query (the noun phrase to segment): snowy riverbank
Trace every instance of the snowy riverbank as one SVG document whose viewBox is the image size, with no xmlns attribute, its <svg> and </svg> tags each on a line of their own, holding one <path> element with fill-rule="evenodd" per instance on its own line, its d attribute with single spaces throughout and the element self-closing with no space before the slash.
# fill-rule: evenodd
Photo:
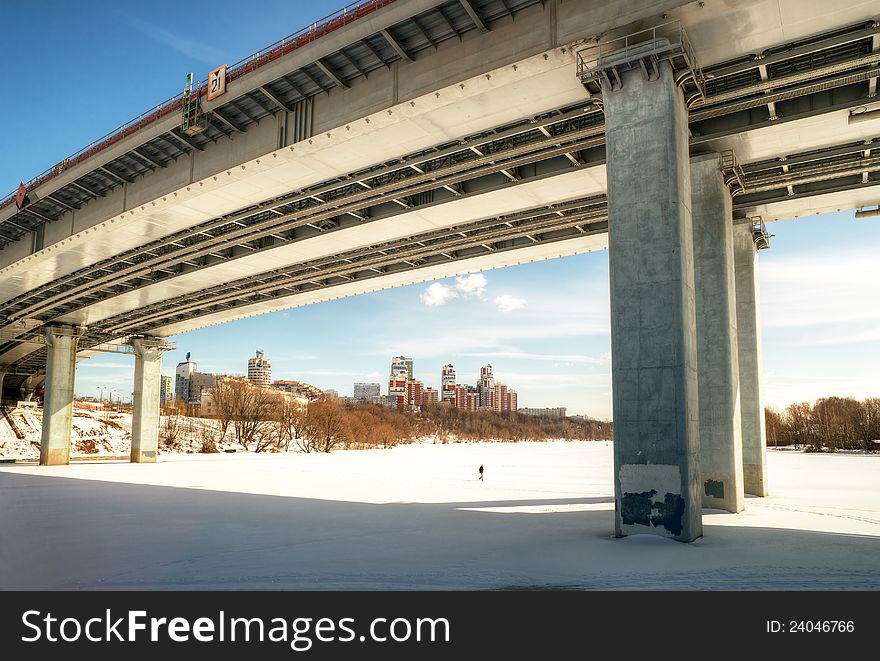
<svg viewBox="0 0 880 661">
<path fill-rule="evenodd" d="M 880 589 L 880 456 L 769 451 L 771 497 L 746 499 L 746 511 L 736 515 L 706 509 L 704 515 L 705 537 L 688 545 L 646 535 L 613 540 L 612 447 L 604 442 L 525 443 L 415 444 L 392 449 L 316 454 L 261 454 L 163 455 L 157 465 L 88 462 L 64 467 L 0 466 L 0 528 L 4 536 L 0 588 L 223 589 L 494 589 L 523 587 L 603 589 Z M 485 482 L 478 481 L 477 466 L 486 465 Z"/>
</svg>

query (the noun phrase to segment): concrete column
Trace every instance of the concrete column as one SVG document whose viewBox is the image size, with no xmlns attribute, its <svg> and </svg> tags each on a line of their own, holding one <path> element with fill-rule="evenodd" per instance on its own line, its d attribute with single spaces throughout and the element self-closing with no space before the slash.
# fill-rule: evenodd
<svg viewBox="0 0 880 661">
<path fill-rule="evenodd" d="M 135 367 L 133 413 L 131 440 L 131 461 L 135 463 L 155 463 L 158 451 L 159 412 L 160 402 L 161 360 L 163 350 L 161 342 L 151 338 L 136 338 L 131 341 L 135 354 Z"/>
<path fill-rule="evenodd" d="M 0 405 L 4 404 L 3 403 L 3 383 L 6 375 L 6 371 L 4 369 L 0 369 Z"/>
<path fill-rule="evenodd" d="M 757 251 L 753 239 L 751 222 L 733 226 L 736 288 L 738 351 L 741 398 L 743 472 L 745 493 L 760 496 L 768 495 L 766 476 L 766 444 L 765 421 L 761 392 L 761 333 L 758 279 L 757 274 Z"/>
<path fill-rule="evenodd" d="M 719 153 L 691 158 L 691 172 L 696 304 L 702 506 L 737 512 L 742 511 L 744 502 L 740 400 L 738 366 L 732 211 L 732 197 L 723 181 Z"/>
<path fill-rule="evenodd" d="M 78 335 L 72 327 L 53 327 L 46 329 L 47 361 L 43 411 L 42 433 L 40 455 L 40 465 L 68 465 L 70 460 L 70 443 L 74 392 L 76 353 Z"/>
<path fill-rule="evenodd" d="M 663 62 L 658 79 L 649 82 L 639 68 L 622 73 L 622 88 L 604 94 L 606 127 L 609 210 L 609 241 L 616 517 L 615 534 L 654 533 L 689 542 L 702 535 L 700 479 L 695 302 L 687 113 L 680 91 L 674 83 L 670 66 Z"/>
</svg>

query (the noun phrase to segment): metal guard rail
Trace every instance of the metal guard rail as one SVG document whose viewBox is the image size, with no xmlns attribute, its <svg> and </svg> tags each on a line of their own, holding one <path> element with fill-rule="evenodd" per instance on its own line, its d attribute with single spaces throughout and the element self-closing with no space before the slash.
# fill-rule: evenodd
<svg viewBox="0 0 880 661">
<path fill-rule="evenodd" d="M 393 3 L 396 0 L 368 0 L 350 4 L 233 64 L 227 68 L 226 81 L 230 82 L 255 70 L 262 66 L 354 21 Z M 181 92 L 122 125 L 49 168 L 25 183 L 26 190 L 32 191 L 71 167 L 84 161 L 126 137 L 130 136 L 151 123 L 181 108 L 185 94 Z M 204 96 L 207 92 L 207 81 L 198 81 L 192 96 Z M 14 191 L 0 203 L 0 210 L 14 201 L 16 191 Z"/>
<path fill-rule="evenodd" d="M 683 52 L 691 62 L 695 61 L 693 49 L 680 21 L 675 20 L 616 38 L 606 42 L 593 44 L 581 49 L 576 53 L 577 63 L 577 75 L 582 80 L 594 77 L 603 67 L 632 65 L 634 61 L 642 57 L 677 51 Z M 615 57 L 609 61 L 604 60 L 612 55 Z"/>
</svg>

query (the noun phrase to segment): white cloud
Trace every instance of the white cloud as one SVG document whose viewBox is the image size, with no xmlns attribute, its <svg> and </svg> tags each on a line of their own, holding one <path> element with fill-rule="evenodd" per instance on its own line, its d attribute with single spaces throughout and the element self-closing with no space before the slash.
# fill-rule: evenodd
<svg viewBox="0 0 880 661">
<path fill-rule="evenodd" d="M 377 371 L 373 371 L 366 375 L 366 378 L 380 378 L 381 374 Z"/>
<path fill-rule="evenodd" d="M 449 300 L 456 297 L 457 293 L 442 283 L 436 282 L 430 285 L 420 296 L 422 303 L 427 306 L 439 306 L 443 305 Z"/>
<path fill-rule="evenodd" d="M 432 283 L 420 296 L 421 303 L 429 307 L 440 306 L 455 298 L 462 297 L 482 297 L 485 292 L 488 282 L 484 275 L 478 273 L 464 276 L 457 276 L 455 285 L 451 287 L 439 282 Z"/>
<path fill-rule="evenodd" d="M 480 273 L 456 277 L 456 282 L 455 289 L 465 296 L 474 296 L 481 297 L 484 293 L 488 283 L 484 275 Z"/>
<path fill-rule="evenodd" d="M 498 308 L 503 313 L 508 313 L 523 308 L 526 304 L 526 300 L 521 298 L 517 298 L 509 294 L 505 294 L 500 296 L 495 297 L 493 301 Z"/>
</svg>

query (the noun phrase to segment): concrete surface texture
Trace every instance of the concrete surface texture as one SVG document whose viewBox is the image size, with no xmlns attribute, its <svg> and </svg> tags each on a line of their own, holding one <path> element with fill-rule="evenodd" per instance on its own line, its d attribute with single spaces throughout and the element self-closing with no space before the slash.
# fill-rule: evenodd
<svg viewBox="0 0 880 661">
<path fill-rule="evenodd" d="M 765 497 L 768 493 L 766 469 L 766 439 L 764 414 L 761 396 L 761 325 L 760 318 L 759 285 L 757 276 L 758 260 L 750 223 L 734 225 L 733 230 L 736 289 L 738 353 L 742 423 L 742 442 L 744 489 L 746 493 Z"/>
<path fill-rule="evenodd" d="M 733 249 L 731 196 L 722 179 L 720 157 L 717 153 L 693 158 L 691 162 L 691 173 L 696 302 L 699 397 L 701 487 L 704 506 L 738 512 L 743 509 L 743 472 Z"/>
<path fill-rule="evenodd" d="M 131 435 L 131 461 L 139 463 L 155 463 L 158 451 L 158 441 L 162 350 L 156 341 L 148 338 L 134 338 L 132 342 L 135 354 L 135 365 L 132 428 Z"/>
<path fill-rule="evenodd" d="M 639 68 L 623 73 L 622 89 L 605 94 L 609 212 L 609 249 L 611 305 L 612 374 L 616 469 L 617 535 L 650 531 L 688 542 L 702 535 L 700 515 L 699 440 L 695 304 L 690 175 L 687 135 L 687 111 L 668 64 L 662 63 L 658 80 L 648 81 Z"/>
<path fill-rule="evenodd" d="M 77 337 L 70 327 L 55 327 L 47 330 L 45 336 L 48 352 L 46 374 L 46 385 L 43 405 L 44 409 L 40 458 L 41 465 L 63 465 L 69 463 L 70 453 L 70 439 L 74 393 Z"/>
</svg>

